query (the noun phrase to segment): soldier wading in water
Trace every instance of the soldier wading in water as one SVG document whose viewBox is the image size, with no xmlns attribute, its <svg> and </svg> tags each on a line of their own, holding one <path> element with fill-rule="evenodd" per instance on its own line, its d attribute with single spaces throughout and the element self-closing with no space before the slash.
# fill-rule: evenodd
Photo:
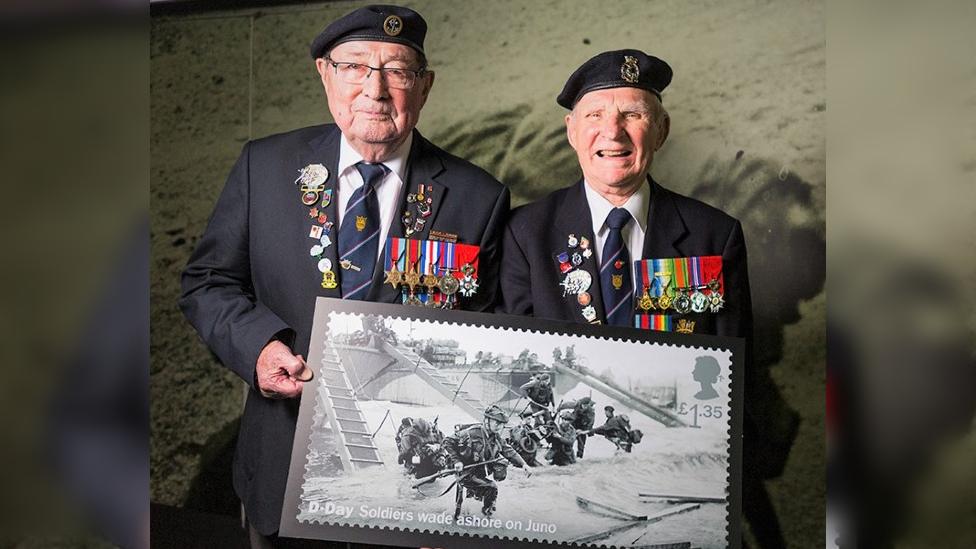
<svg viewBox="0 0 976 549">
<path fill-rule="evenodd" d="M 490 473 L 494 480 L 500 481 L 506 479 L 507 467 L 501 457 L 524 471 L 528 477 L 532 475 L 522 458 L 502 436 L 502 432 L 507 422 L 507 416 L 499 407 L 492 405 L 485 410 L 483 423 L 461 427 L 455 434 L 444 439 L 443 446 L 453 464 L 454 470 L 458 473 L 457 502 L 455 513 L 455 518 L 459 517 L 463 498 L 462 487 L 467 489 L 469 496 L 483 502 L 482 513 L 486 516 L 491 516 L 495 509 L 498 489 L 494 481 L 488 478 Z M 470 465 L 484 463 L 475 467 L 465 468 Z"/>
</svg>

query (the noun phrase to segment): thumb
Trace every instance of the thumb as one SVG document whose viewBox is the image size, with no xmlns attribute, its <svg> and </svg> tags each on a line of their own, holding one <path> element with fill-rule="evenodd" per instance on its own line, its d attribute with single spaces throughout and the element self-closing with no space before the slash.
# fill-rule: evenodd
<svg viewBox="0 0 976 549">
<path fill-rule="evenodd" d="M 301 354 L 296 356 L 301 365 L 292 375 L 297 381 L 306 382 L 311 381 L 314 376 L 312 369 L 308 367 Z"/>
</svg>

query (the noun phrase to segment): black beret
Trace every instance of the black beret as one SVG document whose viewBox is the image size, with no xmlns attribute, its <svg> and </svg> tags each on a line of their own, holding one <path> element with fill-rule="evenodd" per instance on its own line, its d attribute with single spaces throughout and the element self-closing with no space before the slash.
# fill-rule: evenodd
<svg viewBox="0 0 976 549">
<path fill-rule="evenodd" d="M 333 46 L 350 41 L 379 41 L 399 43 L 410 47 L 423 54 L 423 43 L 427 30 L 427 24 L 420 14 L 408 8 L 389 5 L 371 5 L 356 10 L 329 24 L 313 41 L 310 48 L 312 58 L 316 59 L 324 56 Z"/>
<path fill-rule="evenodd" d="M 673 75 L 671 67 L 664 61 L 656 57 L 648 55 L 638 50 L 627 49 L 601 53 L 587 61 L 571 75 L 557 98 L 557 104 L 571 110 L 580 98 L 588 92 L 596 90 L 621 87 L 633 87 L 647 90 L 661 99 L 661 93 L 670 83 Z"/>
</svg>

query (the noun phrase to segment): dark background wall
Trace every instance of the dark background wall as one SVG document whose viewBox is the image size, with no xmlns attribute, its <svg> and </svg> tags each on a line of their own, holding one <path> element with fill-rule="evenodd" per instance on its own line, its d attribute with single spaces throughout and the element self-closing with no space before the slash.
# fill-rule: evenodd
<svg viewBox="0 0 976 549">
<path fill-rule="evenodd" d="M 803 422 L 783 475 L 768 484 L 791 545 L 820 547 L 823 534 L 823 409 L 825 345 L 824 243 L 825 221 L 825 52 L 823 3 L 804 0 L 761 2 L 667 1 L 663 2 L 501 1 L 479 3 L 430 1 L 404 3 L 422 13 L 430 25 L 426 46 L 437 79 L 418 128 L 436 144 L 483 167 L 511 187 L 516 205 L 576 181 L 579 173 L 561 121 L 565 113 L 554 101 L 567 76 L 583 61 L 602 51 L 633 46 L 663 58 L 673 66 L 676 75 L 663 100 L 673 119 L 670 140 L 656 157 L 652 173 L 663 185 L 721 207 L 742 220 L 746 232 L 757 321 L 758 368 L 769 376 L 772 409 L 785 405 L 799 411 Z M 246 140 L 330 120 L 325 99 L 306 46 L 328 22 L 365 2 L 336 2 L 261 9 L 153 16 L 151 31 L 151 194 L 152 230 L 151 350 L 152 402 L 151 494 L 153 502 L 233 513 L 236 505 L 228 491 L 228 452 L 242 404 L 241 382 L 217 364 L 178 311 L 179 275 L 204 226 L 230 167 Z"/>
</svg>

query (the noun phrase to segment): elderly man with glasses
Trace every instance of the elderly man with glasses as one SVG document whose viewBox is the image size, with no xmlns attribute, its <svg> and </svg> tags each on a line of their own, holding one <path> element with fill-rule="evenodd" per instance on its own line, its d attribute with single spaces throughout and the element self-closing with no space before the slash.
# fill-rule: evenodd
<svg viewBox="0 0 976 549">
<path fill-rule="evenodd" d="M 463 249 L 474 253 L 464 261 L 477 265 L 477 286 L 465 286 L 460 273 L 442 275 L 445 300 L 435 300 L 431 286 L 423 304 L 483 311 L 493 306 L 497 290 L 499 238 L 509 209 L 509 191 L 488 173 L 430 144 L 415 128 L 434 81 L 422 46 L 428 27 L 418 12 L 402 7 L 378 5 L 360 8 L 329 24 L 310 45 L 334 122 L 248 142 L 231 172 L 206 229 L 183 274 L 181 309 L 222 364 L 240 376 L 249 387 L 233 469 L 234 488 L 243 502 L 253 547 L 286 546 L 290 541 L 276 537 L 285 488 L 300 393 L 311 375 L 302 358 L 308 351 L 316 296 L 386 302 L 422 302 L 393 284 L 384 284 L 384 262 L 389 261 L 387 239 L 431 241 L 427 249 Z M 453 297 L 460 282 L 464 297 Z M 456 270 L 468 271 L 461 265 L 450 265 Z"/>
</svg>

